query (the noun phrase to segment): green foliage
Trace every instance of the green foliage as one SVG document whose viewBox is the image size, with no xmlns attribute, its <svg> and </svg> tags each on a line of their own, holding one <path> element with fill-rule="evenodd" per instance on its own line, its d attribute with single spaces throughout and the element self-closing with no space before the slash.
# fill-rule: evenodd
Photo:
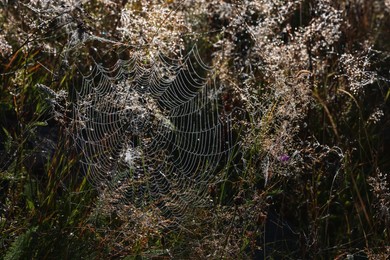
<svg viewBox="0 0 390 260">
<path fill-rule="evenodd" d="M 34 236 L 37 229 L 37 227 L 32 227 L 34 228 L 29 229 L 23 234 L 22 234 L 18 237 L 16 239 L 12 244 L 9 250 L 6 255 L 5 254 L 4 260 L 23 259 L 32 258 L 32 255 L 28 255 L 29 249 L 34 239 Z"/>
<path fill-rule="evenodd" d="M 185 1 L 125 1 L 118 5 L 97 0 L 75 8 L 68 0 L 65 7 L 51 1 L 42 1 L 38 5 L 7 1 L 0 5 L 0 255 L 5 259 L 94 259 L 117 258 L 133 259 L 208 258 L 214 259 L 283 258 L 288 259 L 347 258 L 351 255 L 362 255 L 370 259 L 386 258 L 390 255 L 389 147 L 390 50 L 388 29 L 390 8 L 387 1 L 243 1 L 235 4 L 216 0 L 204 5 Z M 231 158 L 226 167 L 220 167 L 225 181 L 209 186 L 210 207 L 196 209 L 187 222 L 175 227 L 156 209 L 150 209 L 147 214 L 133 205 L 125 205 L 121 211 L 115 210 L 105 193 L 92 187 L 81 168 L 80 153 L 70 136 L 73 126 L 69 126 L 74 91 L 81 86 L 81 72 L 88 72 L 93 60 L 112 63 L 119 58 L 127 59 L 135 49 L 144 51 L 145 57 L 160 49 L 173 56 L 196 42 L 203 59 L 216 67 L 217 81 L 227 87 L 221 102 L 227 108 L 238 108 L 246 112 L 235 131 L 243 147 Z M 45 2 L 52 12 L 46 12 Z M 120 16 L 122 11 L 129 19 Z"/>
</svg>

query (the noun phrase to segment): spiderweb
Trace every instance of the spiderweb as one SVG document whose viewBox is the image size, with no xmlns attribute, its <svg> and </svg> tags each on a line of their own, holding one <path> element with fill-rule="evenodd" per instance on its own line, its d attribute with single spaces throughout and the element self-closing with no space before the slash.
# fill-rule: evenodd
<svg viewBox="0 0 390 260">
<path fill-rule="evenodd" d="M 114 66 L 107 68 L 100 64 L 95 64 L 90 74 L 83 77 L 81 89 L 77 92 L 73 117 L 76 127 L 74 138 L 83 156 L 82 163 L 90 181 L 98 188 L 115 192 L 117 204 L 130 203 L 137 207 L 157 206 L 167 216 L 182 216 L 188 209 L 209 203 L 208 192 L 210 185 L 221 180 L 220 171 L 229 164 L 238 142 L 233 137 L 231 113 L 226 112 L 221 102 L 222 87 L 217 84 L 213 69 L 202 63 L 196 45 L 188 54 L 179 59 L 170 59 L 161 54 L 151 59 L 135 54 L 128 60 L 118 60 Z"/>
</svg>

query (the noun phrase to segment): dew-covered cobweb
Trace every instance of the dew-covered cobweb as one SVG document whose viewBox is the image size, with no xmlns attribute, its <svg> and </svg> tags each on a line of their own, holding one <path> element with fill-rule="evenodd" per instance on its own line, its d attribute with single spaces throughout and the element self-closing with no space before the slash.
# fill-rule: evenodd
<svg viewBox="0 0 390 260">
<path fill-rule="evenodd" d="M 80 90 L 76 94 L 73 116 L 75 127 L 74 139 L 82 154 L 82 163 L 85 173 L 92 184 L 98 188 L 115 192 L 118 203 L 130 203 L 137 207 L 156 206 L 165 214 L 172 216 L 181 215 L 190 208 L 209 203 L 210 186 L 221 180 L 220 172 L 229 164 L 237 145 L 237 140 L 233 136 L 231 112 L 226 111 L 221 101 L 221 96 L 224 90 L 217 82 L 214 70 L 203 63 L 199 56 L 198 50 L 195 46 L 188 54 L 176 59 L 169 59 L 160 53 L 153 58 L 146 58 L 135 53 L 130 59 L 119 60 L 111 67 L 95 64 L 89 75 L 84 76 Z"/>
</svg>

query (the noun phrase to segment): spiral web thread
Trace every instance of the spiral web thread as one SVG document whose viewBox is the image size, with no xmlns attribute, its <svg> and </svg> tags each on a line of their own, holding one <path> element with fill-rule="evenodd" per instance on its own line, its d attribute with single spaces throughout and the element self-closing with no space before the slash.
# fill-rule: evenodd
<svg viewBox="0 0 390 260">
<path fill-rule="evenodd" d="M 212 184 L 221 180 L 218 172 L 228 165 L 237 144 L 233 137 L 231 113 L 226 112 L 221 103 L 222 87 L 217 84 L 212 69 L 203 63 L 195 46 L 185 57 L 175 60 L 169 59 L 160 54 L 155 59 L 145 62 L 145 58 L 135 55 L 127 60 L 120 60 L 112 67 L 106 68 L 99 64 L 95 65 L 90 74 L 84 77 L 81 90 L 77 94 L 77 98 L 74 107 L 74 120 L 77 126 L 74 136 L 75 140 L 83 155 L 82 163 L 90 181 L 97 187 L 115 193 L 117 204 L 130 203 L 137 207 L 157 206 L 165 215 L 181 216 L 190 208 L 207 204 L 208 189 Z"/>
</svg>

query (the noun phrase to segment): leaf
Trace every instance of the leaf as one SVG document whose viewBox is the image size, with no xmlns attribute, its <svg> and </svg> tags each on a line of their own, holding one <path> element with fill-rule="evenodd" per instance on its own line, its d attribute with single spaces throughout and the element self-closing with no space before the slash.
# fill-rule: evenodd
<svg viewBox="0 0 390 260">
<path fill-rule="evenodd" d="M 45 121 L 37 121 L 39 122 L 35 122 L 30 126 L 34 127 L 39 126 L 48 126 L 48 123 Z"/>
<path fill-rule="evenodd" d="M 7 137 L 7 139 L 12 140 L 12 136 L 11 135 L 7 130 L 5 127 L 2 127 L 3 130 Z"/>
<path fill-rule="evenodd" d="M 5 151 L 10 152 L 11 150 L 13 138 L 6 128 L 2 127 L 3 131 L 4 132 L 6 136 L 6 140 L 3 141 L 3 146 L 4 144 Z"/>
<path fill-rule="evenodd" d="M 35 211 L 35 206 L 33 202 L 34 201 L 32 201 L 29 199 L 27 199 L 27 206 L 30 211 Z"/>
</svg>

